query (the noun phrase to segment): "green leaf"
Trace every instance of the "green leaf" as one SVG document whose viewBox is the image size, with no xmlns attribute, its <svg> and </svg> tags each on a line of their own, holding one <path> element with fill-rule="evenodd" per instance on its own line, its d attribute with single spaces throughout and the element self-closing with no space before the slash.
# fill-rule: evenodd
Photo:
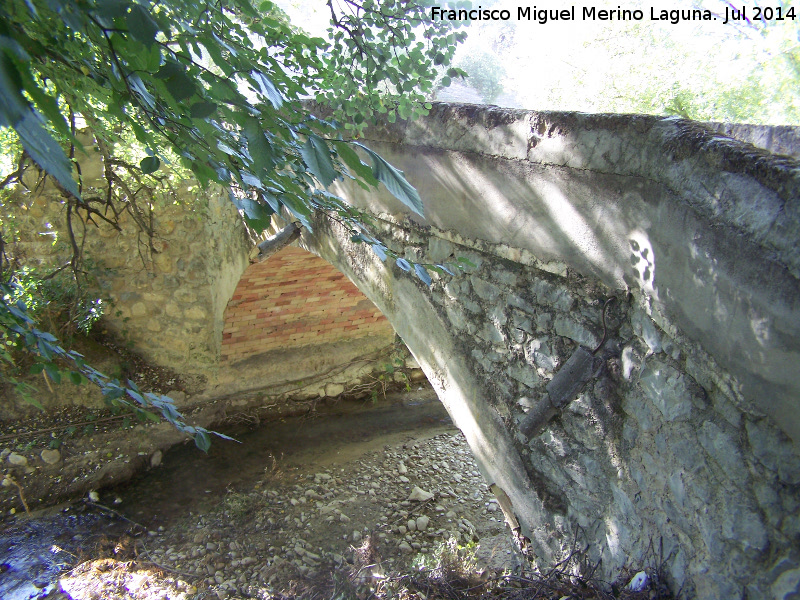
<svg viewBox="0 0 800 600">
<path fill-rule="evenodd" d="M 179 102 L 192 96 L 196 92 L 197 88 L 194 80 L 183 71 L 171 76 L 165 80 L 165 85 L 172 96 Z"/>
<path fill-rule="evenodd" d="M 242 443 L 234 438 L 224 434 L 214 431 L 212 431 L 213 434 L 222 439 L 239 443 Z"/>
<path fill-rule="evenodd" d="M 24 89 L 32 97 L 38 108 L 52 126 L 62 135 L 69 139 L 74 143 L 76 142 L 62 113 L 55 98 L 43 92 L 34 79 L 26 65 L 26 66 L 19 71 Z"/>
<path fill-rule="evenodd" d="M 311 134 L 300 151 L 302 157 L 309 169 L 320 182 L 327 188 L 338 176 L 330 157 L 330 150 L 324 140 L 315 134 Z"/>
<path fill-rule="evenodd" d="M 41 119 L 37 113 L 29 109 L 17 123 L 9 123 L 16 131 L 25 149 L 36 164 L 55 179 L 65 190 L 76 197 L 81 197 L 77 185 L 72 176 L 72 165 L 61 147 L 45 129 Z M 3 103 L 2 93 L 0 93 L 0 104 Z M 5 124 L 0 116 L 0 126 Z"/>
<path fill-rule="evenodd" d="M 143 410 L 139 410 L 138 412 L 145 417 L 150 420 L 154 422 L 160 422 L 160 417 L 156 414 L 150 411 Z"/>
<path fill-rule="evenodd" d="M 415 272 L 418 278 L 424 282 L 428 286 L 430 286 L 432 282 L 431 277 L 423 266 L 419 264 L 415 264 L 414 267 Z"/>
<path fill-rule="evenodd" d="M 158 158 L 154 156 L 149 156 L 144 158 L 140 162 L 140 168 L 144 174 L 149 174 L 153 173 L 158 170 L 160 166 L 160 162 Z"/>
<path fill-rule="evenodd" d="M 37 340 L 36 344 L 38 348 L 40 355 L 47 361 L 51 361 L 53 357 L 52 356 L 50 345 L 46 342 L 42 340 Z"/>
<path fill-rule="evenodd" d="M 260 232 L 266 229 L 270 226 L 273 210 L 269 207 L 263 205 L 249 198 L 236 198 L 233 203 L 244 213 L 244 217 L 248 225 L 256 231 Z"/>
<path fill-rule="evenodd" d="M 52 363 L 45 363 L 44 368 L 47 374 L 54 383 L 59 384 L 61 380 L 61 374 L 57 366 Z"/>
<path fill-rule="evenodd" d="M 179 63 L 173 60 L 169 60 L 162 65 L 155 74 L 154 76 L 158 79 L 166 80 L 172 77 L 178 76 L 184 72 L 184 67 Z"/>
<path fill-rule="evenodd" d="M 130 34 L 138 41 L 148 45 L 152 44 L 155 40 L 156 35 L 160 28 L 156 22 L 142 5 L 137 4 L 133 4 L 127 17 L 127 22 Z"/>
<path fill-rule="evenodd" d="M 445 265 L 443 264 L 437 264 L 436 266 L 443 271 L 448 274 L 452 276 L 456 274 Z"/>
<path fill-rule="evenodd" d="M 263 189 L 263 184 L 259 178 L 245 171 L 240 171 L 239 174 L 243 183 L 249 186 L 255 187 L 259 189 Z"/>
<path fill-rule="evenodd" d="M 132 72 L 127 78 L 130 86 L 147 106 L 152 109 L 155 108 L 155 99 L 152 94 L 148 91 L 141 78 L 138 74 Z"/>
<path fill-rule="evenodd" d="M 468 259 L 464 257 L 458 257 L 457 260 L 460 263 L 466 264 L 468 266 L 472 268 L 476 268 L 476 266 L 473 262 Z"/>
<path fill-rule="evenodd" d="M 339 157 L 355 174 L 358 177 L 368 184 L 374 186 L 378 186 L 378 181 L 374 176 L 370 167 L 361 161 L 358 155 L 350 146 L 348 142 L 334 141 L 333 143 Z"/>
<path fill-rule="evenodd" d="M 124 16 L 127 12 L 130 2 L 127 0 L 99 0 L 96 5 L 94 12 L 99 16 L 112 19 L 118 17 Z"/>
<path fill-rule="evenodd" d="M 257 172 L 271 171 L 274 167 L 276 163 L 274 153 L 270 144 L 265 135 L 262 127 L 258 119 L 251 117 L 247 117 L 244 123 L 243 132 L 248 143 L 248 150 L 256 168 Z"/>
<path fill-rule="evenodd" d="M 190 108 L 190 117 L 197 119 L 204 119 L 208 117 L 216 111 L 218 107 L 216 104 L 209 102 L 197 102 L 199 103 L 192 104 Z"/>
<path fill-rule="evenodd" d="M 205 431 L 200 430 L 195 433 L 194 440 L 197 448 L 206 453 L 207 453 L 210 448 L 211 444 L 210 437 Z"/>
<path fill-rule="evenodd" d="M 379 244 L 372 244 L 371 246 L 373 250 L 382 262 L 386 260 L 387 256 L 385 249 L 386 248 Z"/>
<path fill-rule="evenodd" d="M 374 177 L 384 184 L 389 191 L 398 199 L 418 215 L 423 216 L 424 207 L 420 197 L 417 191 L 405 178 L 403 172 L 396 169 L 378 154 L 360 143 L 355 143 L 369 154 L 373 162 L 373 173 Z"/>
<path fill-rule="evenodd" d="M 280 109 L 283 103 L 283 97 L 271 81 L 265 74 L 258 70 L 254 70 L 250 73 L 258 84 L 261 92 L 272 104 L 275 109 Z"/>
</svg>

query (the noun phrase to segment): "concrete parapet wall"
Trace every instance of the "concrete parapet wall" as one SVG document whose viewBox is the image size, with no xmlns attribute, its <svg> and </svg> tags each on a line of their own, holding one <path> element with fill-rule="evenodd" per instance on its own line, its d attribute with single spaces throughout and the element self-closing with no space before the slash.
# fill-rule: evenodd
<svg viewBox="0 0 800 600">
<path fill-rule="evenodd" d="M 353 186 L 341 190 L 357 205 L 438 228 L 446 238 L 480 241 L 513 249 L 523 262 L 560 275 L 571 269 L 615 289 L 642 292 L 649 312 L 662 329 L 679 331 L 698 344 L 726 371 L 736 374 L 740 393 L 756 409 L 772 416 L 791 437 L 800 442 L 800 371 L 790 366 L 800 364 L 800 201 L 800 170 L 797 162 L 718 135 L 698 124 L 673 119 L 642 116 L 541 113 L 487 107 L 436 105 L 430 117 L 416 123 L 399 124 L 372 133 L 371 146 L 411 176 L 425 203 L 425 220 L 416 218 L 386 192 L 367 194 Z"/>
</svg>

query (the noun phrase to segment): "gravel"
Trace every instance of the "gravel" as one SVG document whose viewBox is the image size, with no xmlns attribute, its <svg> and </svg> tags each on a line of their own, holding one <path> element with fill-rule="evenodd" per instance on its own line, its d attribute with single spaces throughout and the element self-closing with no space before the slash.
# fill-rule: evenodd
<svg viewBox="0 0 800 600">
<path fill-rule="evenodd" d="M 182 577 L 184 598 L 188 587 L 227 598 L 259 597 L 280 591 L 294 581 L 323 576 L 345 562 L 352 562 L 360 547 L 369 546 L 379 565 L 396 570 L 406 568 L 417 554 L 432 554 L 438 545 L 450 540 L 479 549 L 481 539 L 492 540 L 492 568 L 511 568 L 516 564 L 510 543 L 500 541 L 509 537 L 502 518 L 461 434 L 450 432 L 386 447 L 348 463 L 332 465 L 324 469 L 290 474 L 274 473 L 249 489 L 228 493 L 214 511 L 189 516 L 146 539 L 146 558 Z"/>
</svg>

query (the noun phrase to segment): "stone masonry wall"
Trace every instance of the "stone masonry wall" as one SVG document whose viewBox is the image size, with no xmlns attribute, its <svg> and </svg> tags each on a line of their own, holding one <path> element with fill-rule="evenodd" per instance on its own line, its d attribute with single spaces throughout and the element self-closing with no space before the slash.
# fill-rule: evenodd
<svg viewBox="0 0 800 600">
<path fill-rule="evenodd" d="M 152 209 L 153 249 L 148 248 L 147 239 L 127 212 L 121 215 L 120 232 L 102 221 L 83 228 L 75 217 L 78 244 L 84 244 L 84 255 L 94 277 L 89 282 L 104 302 L 104 324 L 151 362 L 173 369 L 183 380 L 186 393 L 178 391 L 179 405 L 225 400 L 216 409 L 219 415 L 252 409 L 267 418 L 299 410 L 308 410 L 318 399 L 342 394 L 363 395 L 386 374 L 386 364 L 401 361 L 405 372 L 396 376 L 419 376 L 405 349 L 397 345 L 392 327 L 368 299 L 333 266 L 302 249 L 290 246 L 263 263 L 248 263 L 253 243 L 228 196 L 215 188 L 205 193 L 190 182 L 174 192 L 160 196 Z M 23 251 L 30 264 L 42 264 L 44 273 L 63 264 L 71 256 L 66 231 L 66 208 L 57 190 L 48 187 L 33 194 L 20 190 L 15 198 Z M 82 171 L 88 178 L 97 165 L 85 163 Z M 58 394 L 63 402 L 76 401 L 74 394 Z"/>
<path fill-rule="evenodd" d="M 339 271 L 323 260 L 302 249 L 290 246 L 263 262 L 252 264 L 244 272 L 225 311 L 221 356 L 223 362 L 233 362 L 276 349 L 326 344 L 344 339 L 352 339 L 374 336 L 392 339 L 394 334 L 390 324 L 375 306 Z"/>
<path fill-rule="evenodd" d="M 367 143 L 405 173 L 420 192 L 426 211 L 420 218 L 384 192 L 365 194 L 353 186 L 339 188 L 352 204 L 383 217 L 386 243 L 408 259 L 430 264 L 467 257 L 477 268 L 452 279 L 434 274 L 431 288 L 350 240 L 334 223 L 319 223 L 303 243 L 344 271 L 383 311 L 416 358 L 469 443 L 487 480 L 505 492 L 533 556 L 544 566 L 566 557 L 579 539 L 588 562 L 611 580 L 622 566 L 663 561 L 673 589 L 696 598 L 791 598 L 800 584 L 800 383 L 796 366 L 800 357 L 800 262 L 796 242 L 800 226 L 800 182 L 797 162 L 732 140 L 695 123 L 657 117 L 513 111 L 487 107 L 438 105 L 425 120 L 382 127 L 367 135 Z M 529 439 L 519 428 L 526 415 L 549 401 L 546 388 L 579 345 L 592 350 L 602 337 L 601 306 L 612 295 L 608 321 L 610 338 L 598 353 L 593 378 L 547 426 Z"/>
<path fill-rule="evenodd" d="M 148 359 L 181 372 L 197 374 L 202 379 L 213 378 L 218 364 L 225 306 L 247 264 L 247 254 L 251 245 L 239 216 L 226 194 L 213 190 L 204 193 L 195 186 L 161 198 L 152 213 L 154 231 L 153 252 L 148 248 L 146 239 L 128 213 L 122 213 L 120 232 L 98 218 L 98 225 L 76 226 L 78 243 L 84 245 L 84 254 L 96 279 L 88 281 L 104 299 L 107 324 Z M 31 260 L 37 260 L 51 267 L 63 264 L 70 254 L 66 231 L 66 209 L 56 190 L 47 189 L 38 195 L 20 193 L 17 199 L 25 254 Z"/>
<path fill-rule="evenodd" d="M 477 242 L 452 243 L 438 230 L 394 223 L 382 232 L 390 247 L 417 261 L 436 262 L 465 258 L 476 266 L 452 278 L 435 275 L 429 288 L 391 264 L 384 265 L 362 245 L 349 244 L 346 231 L 320 224 L 304 242 L 327 258 L 340 263 L 392 321 L 471 444 L 488 483 L 497 483 L 510 497 L 531 554 L 543 569 L 564 558 L 578 545 L 585 550 L 583 566 L 600 564 L 598 573 L 612 580 L 623 567 L 653 566 L 663 559 L 669 584 L 689 598 L 787 598 L 797 584 L 800 535 L 800 463 L 789 439 L 767 418 L 742 403 L 733 379 L 700 355 L 685 336 L 665 332 L 651 318 L 645 295 L 609 288 L 572 270 L 558 275 L 519 262 L 518 252 Z M 584 390 L 537 435 L 528 440 L 518 428 L 528 412 L 547 399 L 546 386 L 580 345 L 593 350 L 603 338 L 601 307 L 610 296 L 618 298 L 607 311 L 608 338 L 597 355 L 596 373 Z"/>
</svg>

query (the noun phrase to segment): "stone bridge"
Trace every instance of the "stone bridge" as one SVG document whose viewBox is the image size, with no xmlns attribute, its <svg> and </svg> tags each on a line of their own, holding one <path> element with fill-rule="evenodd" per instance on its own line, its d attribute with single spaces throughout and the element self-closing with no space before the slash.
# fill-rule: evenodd
<svg viewBox="0 0 800 600">
<path fill-rule="evenodd" d="M 416 218 L 385 193 L 368 195 L 355 186 L 338 190 L 352 203 L 381 217 L 388 245 L 400 254 L 425 264 L 466 258 L 477 267 L 460 276 L 439 278 L 429 287 L 390 264 L 382 264 L 368 246 L 355 244 L 334 224 L 320 222 L 302 243 L 340 269 L 379 307 L 412 352 L 473 449 L 488 483 L 498 485 L 534 554 L 545 562 L 563 558 L 577 538 L 593 564 L 608 576 L 658 550 L 675 587 L 699 598 L 788 597 L 800 582 L 800 461 L 796 450 L 800 441 L 800 165 L 794 160 L 728 138 L 698 124 L 667 118 L 532 112 L 439 105 L 427 119 L 372 132 L 371 146 L 408 175 L 425 202 L 425 219 Z M 552 380 L 579 345 L 592 350 L 603 340 L 602 309 L 609 297 L 608 338 L 592 360 L 590 380 L 566 398 L 553 398 Z M 542 424 L 542 405 L 550 400 L 559 406 L 554 419 Z"/>
<path fill-rule="evenodd" d="M 338 224 L 319 218 L 300 244 L 338 269 L 374 303 L 409 349 L 470 444 L 484 474 L 530 555 L 543 566 L 563 558 L 578 544 L 587 564 L 611 580 L 623 566 L 663 563 L 672 587 L 697 598 L 789 598 L 800 586 L 800 290 L 800 163 L 722 134 L 724 128 L 659 117 L 536 112 L 437 104 L 429 118 L 370 131 L 368 144 L 404 172 L 421 193 L 426 217 L 414 216 L 385 192 L 369 194 L 354 186 L 337 189 L 349 202 L 374 214 L 387 246 L 416 263 L 474 264 L 454 277 L 434 275 L 430 287 L 390 262 L 382 262 L 368 245 L 354 243 Z M 276 346 L 269 361 L 263 355 L 268 339 L 232 347 L 234 333 L 264 331 L 270 307 L 263 303 L 249 312 L 237 307 L 260 276 L 246 263 L 250 245 L 232 208 L 211 195 L 205 224 L 194 222 L 193 244 L 164 241 L 155 276 L 142 274 L 142 288 L 108 279 L 132 338 L 147 354 L 184 372 L 204 372 L 197 398 L 216 398 L 225 390 L 253 391 L 275 374 L 275 364 L 311 339 L 372 352 L 387 346 L 393 334 L 377 313 L 342 287 L 339 294 L 356 334 L 351 341 L 324 337 L 337 328 L 335 318 L 317 313 L 314 327 L 275 328 L 275 335 L 310 334 Z M 791 152 L 795 129 L 739 127 L 724 132 Z M 320 300 L 307 286 L 297 286 L 272 304 L 307 309 Z M 341 391 L 338 383 L 312 386 L 306 398 Z M 180 230 L 164 212 L 159 225 Z M 332 353 L 327 345 L 318 360 L 329 361 Z M 333 281 L 317 271 L 314 280 Z"/>
</svg>

